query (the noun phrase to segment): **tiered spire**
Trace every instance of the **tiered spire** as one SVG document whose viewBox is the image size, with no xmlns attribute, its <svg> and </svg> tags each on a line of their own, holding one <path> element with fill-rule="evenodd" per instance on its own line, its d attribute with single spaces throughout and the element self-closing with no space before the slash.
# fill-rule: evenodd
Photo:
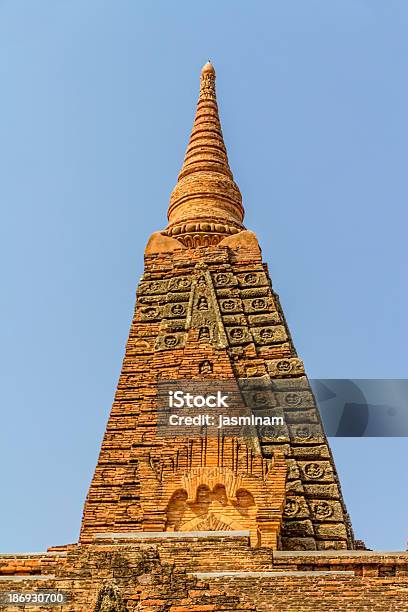
<svg viewBox="0 0 408 612">
<path fill-rule="evenodd" d="M 232 173 L 229 167 L 226 149 L 223 138 L 216 99 L 214 66 L 209 62 L 201 70 L 200 92 L 195 119 L 184 161 L 177 183 L 171 195 L 168 216 L 169 223 L 165 233 L 191 247 L 217 244 L 221 239 L 244 229 L 242 223 L 244 216 L 241 194 L 233 179 Z"/>
</svg>

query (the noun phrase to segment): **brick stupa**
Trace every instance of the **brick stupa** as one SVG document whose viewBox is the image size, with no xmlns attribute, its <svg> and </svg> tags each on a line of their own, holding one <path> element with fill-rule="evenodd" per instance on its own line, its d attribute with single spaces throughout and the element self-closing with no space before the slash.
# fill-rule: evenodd
<svg viewBox="0 0 408 612">
<path fill-rule="evenodd" d="M 0 562 L 0 591 L 15 590 L 57 589 L 69 594 L 69 603 L 57 609 L 75 612 L 157 612 L 347 610 L 408 610 L 408 553 L 377 553 L 363 549 L 355 542 L 333 460 L 304 368 L 297 354 L 255 234 L 245 228 L 242 198 L 229 166 L 218 113 L 214 67 L 208 62 L 202 69 L 199 102 L 184 163 L 169 202 L 167 229 L 153 233 L 146 245 L 144 273 L 137 291 L 137 300 L 120 378 L 96 468 L 85 504 L 79 543 L 51 548 L 45 553 L 2 555 Z M 285 422 L 279 434 L 257 427 L 242 435 L 158 436 L 157 431 L 158 388 L 162 382 L 186 380 L 219 384 L 235 381 L 246 409 L 253 415 L 278 410 Z"/>
</svg>

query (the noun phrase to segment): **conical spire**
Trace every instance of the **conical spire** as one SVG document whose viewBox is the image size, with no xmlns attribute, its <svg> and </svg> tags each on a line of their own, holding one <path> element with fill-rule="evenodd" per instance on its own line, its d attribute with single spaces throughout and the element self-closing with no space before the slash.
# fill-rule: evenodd
<svg viewBox="0 0 408 612">
<path fill-rule="evenodd" d="M 191 247 L 216 244 L 223 238 L 244 229 L 242 224 L 244 213 L 241 194 L 233 179 L 232 173 L 229 167 L 226 149 L 223 138 L 216 99 L 214 66 L 208 61 L 201 70 L 200 92 L 195 119 L 184 161 L 177 183 L 171 195 L 168 216 L 169 223 L 165 233 L 179 240 L 184 244 Z"/>
</svg>

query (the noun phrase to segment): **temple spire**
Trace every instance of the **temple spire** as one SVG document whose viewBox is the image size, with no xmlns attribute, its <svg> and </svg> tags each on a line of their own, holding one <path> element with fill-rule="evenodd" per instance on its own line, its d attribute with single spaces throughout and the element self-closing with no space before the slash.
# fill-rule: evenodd
<svg viewBox="0 0 408 612">
<path fill-rule="evenodd" d="M 240 191 L 234 181 L 229 165 L 221 128 L 216 97 L 215 80 L 216 76 L 214 68 L 209 61 L 202 67 L 200 82 L 200 91 L 195 118 L 183 165 L 176 185 L 171 195 L 168 216 L 169 223 L 165 233 L 181 241 L 187 246 L 203 246 L 218 243 L 221 239 L 244 229 L 242 224 L 244 213 Z"/>
</svg>

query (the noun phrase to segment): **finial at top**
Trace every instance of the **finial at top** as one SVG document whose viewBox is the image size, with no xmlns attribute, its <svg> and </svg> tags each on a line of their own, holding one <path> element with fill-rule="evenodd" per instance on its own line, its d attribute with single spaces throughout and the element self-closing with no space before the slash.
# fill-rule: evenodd
<svg viewBox="0 0 408 612">
<path fill-rule="evenodd" d="M 186 246 L 192 247 L 218 244 L 223 238 L 237 233 L 244 229 L 243 223 L 244 213 L 240 191 L 235 183 L 228 163 L 228 159 L 222 133 L 217 104 L 215 83 L 216 79 L 215 71 L 211 62 L 207 62 L 202 69 L 200 79 L 200 91 L 194 123 L 182 168 L 176 185 L 171 195 L 168 216 L 169 223 L 165 231 L 165 235 L 176 238 Z"/>
<path fill-rule="evenodd" d="M 215 70 L 213 66 L 209 60 L 203 67 L 200 74 L 211 73 L 215 76 Z"/>
</svg>

